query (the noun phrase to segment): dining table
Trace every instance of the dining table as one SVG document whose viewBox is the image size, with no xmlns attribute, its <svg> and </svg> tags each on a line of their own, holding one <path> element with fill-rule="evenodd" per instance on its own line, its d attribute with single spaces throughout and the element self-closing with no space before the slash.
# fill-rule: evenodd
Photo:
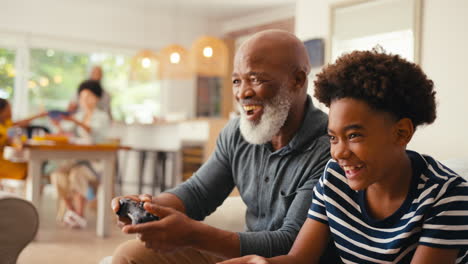
<svg viewBox="0 0 468 264">
<path fill-rule="evenodd" d="M 53 143 L 35 142 L 37 143 L 28 143 L 24 144 L 23 148 L 28 166 L 28 174 L 26 180 L 26 198 L 33 203 L 39 211 L 41 199 L 40 196 L 41 186 L 42 164 L 48 160 L 101 160 L 104 164 L 97 195 L 97 209 L 96 234 L 100 237 L 107 237 L 110 232 L 110 218 L 113 213 L 110 205 L 113 193 L 113 187 L 115 172 L 115 165 L 117 153 L 122 147 L 115 143 L 95 144 Z"/>
</svg>

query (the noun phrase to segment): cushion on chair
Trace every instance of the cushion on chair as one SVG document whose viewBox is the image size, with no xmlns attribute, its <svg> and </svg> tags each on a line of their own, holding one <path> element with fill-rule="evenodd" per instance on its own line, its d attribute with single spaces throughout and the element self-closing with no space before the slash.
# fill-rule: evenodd
<svg viewBox="0 0 468 264">
<path fill-rule="evenodd" d="M 35 238 L 38 229 L 39 223 L 38 214 L 36 208 L 29 202 L 21 198 L 11 194 L 0 191 L 0 264 L 14 264 L 22 250 Z"/>
</svg>

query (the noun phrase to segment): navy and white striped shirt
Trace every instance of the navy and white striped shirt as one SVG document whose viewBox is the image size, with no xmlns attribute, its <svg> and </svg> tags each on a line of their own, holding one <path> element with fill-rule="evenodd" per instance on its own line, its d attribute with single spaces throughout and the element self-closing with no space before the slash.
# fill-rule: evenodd
<svg viewBox="0 0 468 264">
<path fill-rule="evenodd" d="M 339 166 L 335 160 L 329 160 L 324 173 L 314 189 L 314 197 L 308 214 L 309 218 L 319 221 L 328 225 L 343 262 L 348 263 L 410 263 L 418 245 L 424 245 L 437 248 L 460 249 L 456 263 L 468 263 L 468 183 L 461 177 L 429 156 L 424 156 L 412 151 L 406 151 L 412 161 L 413 175 L 410 190 L 406 199 L 398 210 L 390 216 L 382 220 L 373 219 L 366 211 L 365 200 L 365 191 L 354 191 L 348 186 L 344 171 Z"/>
</svg>

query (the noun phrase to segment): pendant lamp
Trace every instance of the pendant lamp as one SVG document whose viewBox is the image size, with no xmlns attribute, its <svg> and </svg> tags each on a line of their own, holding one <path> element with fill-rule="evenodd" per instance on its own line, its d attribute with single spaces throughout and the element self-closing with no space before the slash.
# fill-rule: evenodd
<svg viewBox="0 0 468 264">
<path fill-rule="evenodd" d="M 190 67 L 189 58 L 189 53 L 186 49 L 179 45 L 175 44 L 166 47 L 160 51 L 160 66 L 161 79 L 165 80 L 178 79 L 188 79 L 193 76 L 193 72 Z"/>
<path fill-rule="evenodd" d="M 225 43 L 220 39 L 214 37 L 208 36 L 203 36 L 198 39 L 192 44 L 191 53 L 191 63 L 193 71 L 199 75 L 208 76 L 214 76 L 223 77 L 227 75 L 228 63 L 228 49 Z"/>
<path fill-rule="evenodd" d="M 150 50 L 142 50 L 135 55 L 131 60 L 130 75 L 130 80 L 139 81 L 151 81 L 160 79 L 160 60 L 158 56 L 154 52 Z"/>
</svg>

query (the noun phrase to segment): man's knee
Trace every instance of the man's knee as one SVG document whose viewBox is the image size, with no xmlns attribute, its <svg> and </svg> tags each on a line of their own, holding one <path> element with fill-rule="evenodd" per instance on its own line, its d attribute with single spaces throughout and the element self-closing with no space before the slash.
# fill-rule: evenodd
<svg viewBox="0 0 468 264">
<path fill-rule="evenodd" d="M 221 259 L 191 248 L 182 249 L 176 252 L 167 254 L 157 253 L 154 251 L 146 248 L 142 242 L 138 240 L 130 240 L 120 245 L 115 251 L 112 260 L 112 264 L 191 264 L 195 263 L 200 264 L 214 264 L 221 260 Z"/>
<path fill-rule="evenodd" d="M 118 246 L 114 252 L 112 260 L 112 264 L 124 264 L 133 263 L 131 262 L 130 262 L 135 254 L 138 254 L 138 250 L 134 244 L 140 242 L 135 240 L 131 240 L 123 243 Z"/>
<path fill-rule="evenodd" d="M 130 240 L 125 242 L 118 246 L 113 255 L 112 264 L 138 264 L 155 263 L 154 258 L 156 257 L 157 253 L 149 249 L 147 249 L 141 241 L 134 239 L 136 240 Z"/>
</svg>

